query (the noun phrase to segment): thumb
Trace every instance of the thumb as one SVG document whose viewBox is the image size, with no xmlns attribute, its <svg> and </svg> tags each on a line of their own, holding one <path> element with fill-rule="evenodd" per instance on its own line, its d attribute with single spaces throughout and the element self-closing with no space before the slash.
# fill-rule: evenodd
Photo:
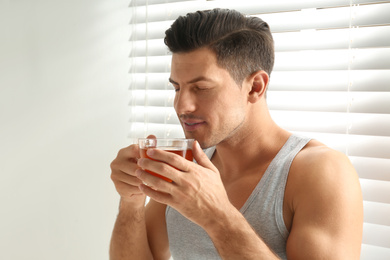
<svg viewBox="0 0 390 260">
<path fill-rule="evenodd" d="M 154 135 L 148 135 L 147 138 L 152 139 L 156 139 L 156 136 Z"/>
<path fill-rule="evenodd" d="M 217 171 L 216 167 L 214 165 L 203 151 L 198 142 L 199 141 L 194 141 L 193 146 L 193 154 L 194 158 L 198 164 L 199 165 L 210 169 L 214 171 Z"/>
</svg>

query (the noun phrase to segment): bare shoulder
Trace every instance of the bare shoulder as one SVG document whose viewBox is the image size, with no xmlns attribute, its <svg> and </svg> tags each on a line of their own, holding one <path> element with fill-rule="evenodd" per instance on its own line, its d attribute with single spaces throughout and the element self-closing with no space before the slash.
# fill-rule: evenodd
<svg viewBox="0 0 390 260">
<path fill-rule="evenodd" d="M 339 201 L 341 203 L 345 200 L 350 199 L 357 200 L 361 200 L 361 190 L 358 175 L 349 159 L 345 154 L 330 148 L 316 140 L 312 140 L 298 153 L 291 166 L 288 183 L 295 191 L 293 197 L 302 201 L 306 201 L 310 198 L 315 199 L 315 198 L 322 199 L 328 197 L 329 201 L 332 198 Z"/>
<path fill-rule="evenodd" d="M 338 186 L 343 184 L 354 185 L 358 184 L 358 176 L 348 157 L 344 154 L 328 147 L 317 140 L 311 140 L 297 155 L 291 166 L 290 173 L 305 185 L 310 184 L 315 186 L 320 185 L 334 184 Z"/>
<path fill-rule="evenodd" d="M 292 222 L 290 236 L 288 240 L 288 254 L 291 259 L 315 259 L 319 258 L 340 259 L 359 259 L 362 232 L 363 212 L 362 197 L 358 175 L 347 156 L 324 145 L 316 140 L 312 140 L 298 153 L 291 166 L 286 188 L 285 198 L 286 206 L 291 217 Z M 296 248 L 306 247 L 307 249 L 304 254 Z"/>
</svg>

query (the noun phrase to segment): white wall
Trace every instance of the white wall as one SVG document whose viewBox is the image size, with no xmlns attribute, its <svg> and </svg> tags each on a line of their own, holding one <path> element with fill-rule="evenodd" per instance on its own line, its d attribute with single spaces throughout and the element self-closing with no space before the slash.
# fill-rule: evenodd
<svg viewBox="0 0 390 260">
<path fill-rule="evenodd" d="M 118 149 L 128 144 L 128 119 L 129 53 L 130 47 L 128 42 L 130 13 L 127 0 L 34 0 L 0 0 L 0 237 L 0 259 L 57 260 L 108 259 L 108 247 L 112 228 L 117 211 L 118 196 L 110 179 L 109 164 L 116 155 Z"/>
</svg>

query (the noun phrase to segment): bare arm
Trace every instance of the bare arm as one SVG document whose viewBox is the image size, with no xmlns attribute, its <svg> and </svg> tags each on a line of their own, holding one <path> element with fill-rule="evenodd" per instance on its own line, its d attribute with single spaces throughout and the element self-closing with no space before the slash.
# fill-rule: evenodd
<svg viewBox="0 0 390 260">
<path fill-rule="evenodd" d="M 144 208 L 135 209 L 125 203 L 121 202 L 120 208 L 112 235 L 110 247 L 110 260 L 131 259 L 153 259 L 148 243 L 147 237 L 145 217 L 145 212 Z"/>
<path fill-rule="evenodd" d="M 168 260 L 171 255 L 169 249 L 168 235 L 167 232 L 165 216 L 166 205 L 158 203 L 158 202 L 151 200 L 146 207 L 146 218 L 147 232 L 150 249 L 154 257 L 154 260 Z"/>
<path fill-rule="evenodd" d="M 340 153 L 325 147 L 315 147 L 304 150 L 297 157 L 291 168 L 292 173 L 289 178 L 286 193 L 291 195 L 290 205 L 294 214 L 290 235 L 287 242 L 287 254 L 289 259 L 359 259 L 362 238 L 363 216 L 363 201 L 358 176 L 346 156 Z"/>
<path fill-rule="evenodd" d="M 169 252 L 165 224 L 165 206 L 152 201 L 145 207 L 145 200 L 146 196 L 140 191 L 138 187 L 142 182 L 135 176 L 135 172 L 138 168 L 137 161 L 139 158 L 139 150 L 137 145 L 133 145 L 119 151 L 117 158 L 111 164 L 112 173 L 111 176 L 117 190 L 121 197 L 119 211 L 112 234 L 110 246 L 110 260 L 139 259 L 139 260 L 148 259 L 169 259 Z"/>
<path fill-rule="evenodd" d="M 114 227 L 110 247 L 110 260 L 123 259 L 144 259 L 165 260 L 170 258 L 170 254 L 165 221 L 165 205 L 152 201 L 151 200 L 145 208 L 135 209 L 125 203 L 121 203 L 119 213 Z"/>
</svg>

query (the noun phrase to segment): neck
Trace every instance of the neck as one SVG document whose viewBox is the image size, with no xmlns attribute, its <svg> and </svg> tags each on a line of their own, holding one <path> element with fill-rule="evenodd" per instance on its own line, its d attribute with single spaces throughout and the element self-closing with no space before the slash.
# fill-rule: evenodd
<svg viewBox="0 0 390 260">
<path fill-rule="evenodd" d="M 261 168 L 269 163 L 275 156 L 287 140 L 291 134 L 278 126 L 276 124 L 269 115 L 268 109 L 256 110 L 264 112 L 261 115 L 257 112 L 255 116 L 249 117 L 252 121 L 248 124 L 245 124 L 235 136 L 231 137 L 217 145 L 215 156 L 213 157 L 213 161 L 219 169 L 223 177 L 235 177 L 230 175 L 240 175 L 247 170 L 250 171 L 254 169 Z M 257 120 L 253 120 L 251 119 L 257 118 Z"/>
</svg>

